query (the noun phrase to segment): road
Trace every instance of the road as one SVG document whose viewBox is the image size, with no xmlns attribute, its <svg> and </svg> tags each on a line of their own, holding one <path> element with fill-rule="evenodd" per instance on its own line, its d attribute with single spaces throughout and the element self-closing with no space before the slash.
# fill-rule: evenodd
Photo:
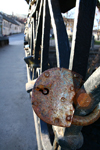
<svg viewBox="0 0 100 150">
<path fill-rule="evenodd" d="M 37 150 L 37 146 L 35 133 L 33 115 L 31 104 L 31 101 L 28 93 L 26 93 L 25 88 L 25 83 L 27 82 L 26 71 L 26 66 L 23 59 L 24 57 L 24 53 L 23 44 L 24 34 L 16 34 L 18 35 L 13 35 L 8 38 L 10 42 L 8 46 L 3 46 L 5 47 L 0 48 L 0 150 Z"/>
</svg>

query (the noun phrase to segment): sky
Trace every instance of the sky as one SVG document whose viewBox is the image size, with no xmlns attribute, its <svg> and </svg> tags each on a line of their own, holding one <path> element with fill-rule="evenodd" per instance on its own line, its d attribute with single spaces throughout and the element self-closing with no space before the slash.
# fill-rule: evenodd
<svg viewBox="0 0 100 150">
<path fill-rule="evenodd" d="M 27 15 L 28 13 L 28 5 L 25 0 L 0 0 L 0 11 L 1 11 L 7 14 L 11 14 L 14 13 L 14 15 L 19 14 L 23 14 Z"/>
</svg>

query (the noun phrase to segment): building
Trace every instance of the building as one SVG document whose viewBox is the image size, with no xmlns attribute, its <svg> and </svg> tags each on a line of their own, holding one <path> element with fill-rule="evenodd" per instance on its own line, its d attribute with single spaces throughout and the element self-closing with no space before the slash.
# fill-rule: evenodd
<svg viewBox="0 0 100 150">
<path fill-rule="evenodd" d="M 95 22 L 93 33 L 95 40 L 100 40 L 100 19 L 97 17 L 95 20 L 96 24 Z M 100 11 L 98 14 L 100 15 Z"/>
<path fill-rule="evenodd" d="M 66 28 L 69 39 L 71 38 L 72 39 L 73 32 L 74 24 L 74 19 L 67 18 L 63 17 L 63 18 Z M 99 18 L 98 25 L 95 29 L 94 28 L 92 33 L 93 35 L 95 40 L 100 40 L 100 20 Z"/>
<path fill-rule="evenodd" d="M 100 40 L 100 29 L 97 30 L 96 28 L 95 30 L 93 30 L 94 39 L 96 40 Z"/>
<path fill-rule="evenodd" d="M 66 27 L 67 33 L 69 38 L 72 38 L 74 25 L 74 19 L 69 18 L 65 18 L 65 16 L 63 19 Z"/>
<path fill-rule="evenodd" d="M 7 14 L 1 13 L 0 14 L 2 17 L 2 34 L 3 36 L 12 34 L 17 33 L 18 33 L 18 29 L 19 25 L 16 23 L 18 22 L 16 22 L 11 18 L 6 15 Z"/>
<path fill-rule="evenodd" d="M 3 21 L 2 15 L 0 15 L 0 38 L 2 35 L 2 19 Z"/>
<path fill-rule="evenodd" d="M 17 20 L 15 20 L 19 26 L 19 32 L 24 32 L 25 28 L 25 24 L 21 21 Z"/>
<path fill-rule="evenodd" d="M 0 19 L 1 20 L 3 20 L 1 22 L 0 31 L 3 36 L 6 36 L 12 34 L 20 33 L 24 31 L 24 23 L 20 22 L 13 17 L 11 16 L 9 16 L 3 13 L 0 13 L 0 15 L 2 19 Z"/>
</svg>

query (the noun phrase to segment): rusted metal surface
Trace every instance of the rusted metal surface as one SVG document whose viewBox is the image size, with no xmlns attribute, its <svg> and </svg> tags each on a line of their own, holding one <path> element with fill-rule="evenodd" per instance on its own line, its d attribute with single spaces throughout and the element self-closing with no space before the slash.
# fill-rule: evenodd
<svg viewBox="0 0 100 150">
<path fill-rule="evenodd" d="M 75 94 L 75 89 L 78 89 L 82 79 L 80 75 L 66 69 L 62 68 L 52 68 L 42 73 L 38 79 L 37 79 L 33 89 L 32 92 L 32 106 L 38 117 L 49 124 L 65 127 L 69 127 L 71 124 L 73 118 L 74 110 L 73 105 L 73 101 Z M 79 77 L 76 79 L 77 75 Z"/>
<path fill-rule="evenodd" d="M 99 119 L 100 115 L 100 103 L 99 103 L 92 113 L 89 115 L 83 117 L 81 116 L 76 116 L 74 115 L 73 119 L 72 124 L 80 126 L 85 126 L 89 125 L 93 123 L 97 120 Z"/>
<path fill-rule="evenodd" d="M 91 104 L 93 100 L 89 94 L 87 94 L 85 90 L 81 88 L 79 91 L 79 89 L 82 82 L 82 79 L 80 75 L 66 69 L 62 68 L 53 68 L 43 72 L 43 73 L 39 78 L 31 82 L 30 82 L 34 87 L 33 86 L 32 96 L 32 105 L 34 110 L 38 116 L 40 118 L 44 121 L 49 124 L 55 125 L 57 126 L 68 127 L 72 124 L 71 123 L 75 125 L 84 126 L 91 124 L 97 120 L 100 116 L 100 104 L 94 109 L 92 113 L 86 116 L 79 116 L 74 115 L 74 111 L 73 103 L 78 107 L 83 108 L 81 109 L 91 108 Z"/>
<path fill-rule="evenodd" d="M 89 95 L 89 93 L 88 95 L 84 89 L 80 89 L 75 97 L 74 102 L 78 107 L 82 107 L 82 108 L 86 107 L 90 107 L 92 99 Z"/>
<path fill-rule="evenodd" d="M 75 97 L 74 102 L 76 105 L 76 110 L 77 114 L 86 116 L 86 115 L 91 113 L 98 104 L 100 101 L 100 68 L 99 66 L 85 82 L 77 93 Z"/>
</svg>

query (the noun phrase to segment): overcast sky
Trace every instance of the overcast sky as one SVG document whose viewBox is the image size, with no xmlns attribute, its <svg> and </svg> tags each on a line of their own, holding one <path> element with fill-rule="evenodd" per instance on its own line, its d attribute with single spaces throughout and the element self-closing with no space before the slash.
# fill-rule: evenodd
<svg viewBox="0 0 100 150">
<path fill-rule="evenodd" d="M 23 14 L 27 15 L 28 11 L 28 6 L 25 0 L 0 0 L 0 11 L 1 11 L 8 14 L 12 14 L 12 11 L 15 15 L 18 14 Z"/>
</svg>

